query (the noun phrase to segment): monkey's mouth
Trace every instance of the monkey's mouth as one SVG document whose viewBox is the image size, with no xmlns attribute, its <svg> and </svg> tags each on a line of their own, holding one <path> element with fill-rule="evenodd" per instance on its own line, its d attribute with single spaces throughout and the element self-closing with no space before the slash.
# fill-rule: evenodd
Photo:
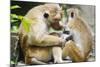
<svg viewBox="0 0 100 67">
<path fill-rule="evenodd" d="M 54 29 L 57 30 L 61 30 L 62 28 L 62 27 L 59 22 L 53 22 L 53 24 L 52 22 L 50 26 Z"/>
</svg>

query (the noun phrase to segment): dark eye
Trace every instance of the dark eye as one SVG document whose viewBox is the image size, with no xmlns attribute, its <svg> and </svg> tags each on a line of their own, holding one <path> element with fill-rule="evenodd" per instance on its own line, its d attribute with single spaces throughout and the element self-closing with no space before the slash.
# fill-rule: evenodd
<svg viewBox="0 0 100 67">
<path fill-rule="evenodd" d="M 72 11 L 71 13 L 71 17 L 73 18 L 74 17 L 74 13 Z"/>
<path fill-rule="evenodd" d="M 49 14 L 48 13 L 44 13 L 44 18 L 48 18 L 49 16 Z"/>
</svg>

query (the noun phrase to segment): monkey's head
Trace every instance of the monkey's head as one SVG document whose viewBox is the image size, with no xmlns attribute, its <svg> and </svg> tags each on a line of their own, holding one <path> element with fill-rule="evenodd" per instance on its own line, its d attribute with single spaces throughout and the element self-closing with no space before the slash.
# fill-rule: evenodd
<svg viewBox="0 0 100 67">
<path fill-rule="evenodd" d="M 56 30 L 60 30 L 62 27 L 59 23 L 62 17 L 62 10 L 60 6 L 58 5 L 60 4 L 46 4 L 44 5 L 46 9 L 44 12 L 44 15 L 43 15 L 47 22 L 48 25 L 49 23 L 49 26 Z"/>
</svg>

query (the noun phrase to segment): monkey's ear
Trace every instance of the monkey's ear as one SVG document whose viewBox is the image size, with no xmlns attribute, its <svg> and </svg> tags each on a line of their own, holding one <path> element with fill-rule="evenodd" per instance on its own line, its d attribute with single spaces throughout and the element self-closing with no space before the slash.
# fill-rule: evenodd
<svg viewBox="0 0 100 67">
<path fill-rule="evenodd" d="M 44 18 L 48 18 L 49 16 L 49 14 L 45 12 L 44 14 Z"/>
</svg>

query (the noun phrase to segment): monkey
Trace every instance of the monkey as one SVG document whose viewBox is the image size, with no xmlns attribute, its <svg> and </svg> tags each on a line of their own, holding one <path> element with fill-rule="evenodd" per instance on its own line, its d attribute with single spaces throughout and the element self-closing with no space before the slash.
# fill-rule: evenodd
<svg viewBox="0 0 100 67">
<path fill-rule="evenodd" d="M 69 32 L 73 32 L 72 33 L 73 40 L 71 40 L 67 41 L 64 48 L 63 49 L 63 58 L 66 58 L 64 57 L 69 56 L 72 60 L 74 62 L 83 62 L 88 60 L 89 54 L 91 51 L 93 43 L 92 35 L 90 29 L 89 25 L 88 25 L 84 19 L 80 16 L 80 12 L 78 8 L 71 8 L 67 9 L 68 18 L 68 21 L 66 25 L 66 27 L 71 31 Z"/>
<path fill-rule="evenodd" d="M 61 9 L 59 5 L 60 4 L 43 4 L 45 5 L 41 5 L 34 7 L 28 11 L 26 15 L 25 14 L 25 18 L 29 19 L 30 21 L 31 19 L 29 30 L 29 32 L 26 32 L 25 28 L 24 28 L 22 23 L 20 24 L 19 31 L 19 35 L 20 45 L 24 55 L 24 58 L 25 64 L 47 64 L 44 62 L 49 62 L 47 61 L 51 60 L 51 59 L 53 55 L 54 61 L 54 63 L 61 63 L 63 62 L 62 57 L 62 50 L 61 48 L 62 44 L 64 41 L 63 39 L 57 36 L 52 35 L 48 34 L 50 33 L 48 32 L 50 27 L 51 27 L 56 30 L 62 29 L 62 26 L 60 26 L 59 22 L 61 19 Z"/>
</svg>

